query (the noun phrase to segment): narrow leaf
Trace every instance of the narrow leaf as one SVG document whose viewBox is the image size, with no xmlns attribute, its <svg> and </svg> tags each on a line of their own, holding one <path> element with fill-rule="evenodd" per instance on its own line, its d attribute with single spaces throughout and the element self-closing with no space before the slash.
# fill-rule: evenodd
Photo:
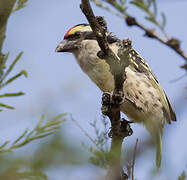
<svg viewBox="0 0 187 180">
<path fill-rule="evenodd" d="M 131 1 L 130 3 L 134 5 L 140 9 L 141 9 L 148 14 L 150 13 L 148 7 L 143 3 L 145 2 L 139 1 Z"/>
<path fill-rule="evenodd" d="M 146 15 L 145 19 L 149 21 L 158 26 L 158 22 L 156 21 L 154 17 L 147 17 Z"/>
<path fill-rule="evenodd" d="M 64 120 L 61 120 L 57 121 L 50 121 L 46 123 L 47 124 L 39 128 L 41 129 L 45 129 L 49 127 L 57 125 L 63 122 L 64 122 Z"/>
<path fill-rule="evenodd" d="M 157 5 L 155 0 L 152 0 L 153 4 L 153 13 L 156 18 L 157 15 L 157 10 L 158 12 L 157 8 Z"/>
<path fill-rule="evenodd" d="M 52 119 L 52 121 L 56 121 L 67 115 L 67 113 L 62 113 L 58 115 Z"/>
<path fill-rule="evenodd" d="M 17 3 L 16 7 L 12 10 L 12 14 L 13 13 L 25 7 L 28 0 L 19 0 Z"/>
<path fill-rule="evenodd" d="M 166 24 L 166 17 L 164 13 L 162 11 L 161 15 L 162 19 L 162 24 L 163 30 L 165 28 Z"/>
<path fill-rule="evenodd" d="M 10 141 L 5 141 L 0 147 L 0 149 L 3 149 L 9 142 Z"/>
<path fill-rule="evenodd" d="M 28 131 L 28 129 L 26 129 L 21 136 L 16 139 L 13 143 L 13 145 L 14 145 L 20 141 L 26 134 Z"/>
<path fill-rule="evenodd" d="M 3 103 L 0 103 L 0 107 L 4 107 L 9 109 L 13 109 L 15 108 L 11 106 Z"/>
<path fill-rule="evenodd" d="M 35 128 L 35 130 L 39 129 L 40 127 L 40 126 L 44 120 L 45 116 L 44 114 L 43 114 L 40 119 L 38 123 Z"/>
<path fill-rule="evenodd" d="M 22 71 L 9 79 L 3 84 L 2 84 L 0 88 L 1 88 L 7 85 L 18 78 L 23 75 L 26 77 L 27 77 L 27 74 L 25 70 L 22 70 Z"/>
<path fill-rule="evenodd" d="M 31 140 L 42 139 L 40 138 L 46 137 L 52 134 L 54 134 L 54 132 L 49 132 L 51 133 L 45 133 L 47 134 L 37 136 L 30 139 Z"/>
<path fill-rule="evenodd" d="M 56 126 L 46 129 L 43 130 L 42 133 L 50 132 L 51 131 L 56 130 L 60 128 L 60 126 Z"/>
<path fill-rule="evenodd" d="M 24 95 L 24 93 L 23 92 L 19 92 L 17 93 L 7 93 L 0 95 L 0 98 L 5 97 L 11 97 Z"/>
<path fill-rule="evenodd" d="M 12 70 L 15 65 L 21 57 L 23 53 L 24 52 L 20 52 L 13 62 L 10 66 L 6 72 L 3 77 L 3 81 L 7 76 Z"/>
</svg>

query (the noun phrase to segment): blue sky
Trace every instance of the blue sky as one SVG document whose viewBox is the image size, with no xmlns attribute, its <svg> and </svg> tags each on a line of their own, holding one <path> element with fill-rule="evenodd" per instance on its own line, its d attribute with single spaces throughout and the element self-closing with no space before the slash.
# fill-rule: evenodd
<svg viewBox="0 0 187 180">
<path fill-rule="evenodd" d="M 9 20 L 7 30 L 7 36 L 4 45 L 4 52 L 10 52 L 10 59 L 13 59 L 20 51 L 24 51 L 24 55 L 15 69 L 17 71 L 26 69 L 28 73 L 28 79 L 22 77 L 4 90 L 6 92 L 13 92 L 21 90 L 27 94 L 23 97 L 7 99 L 3 100 L 17 108 L 13 111 L 7 110 L 1 112 L 1 122 L 0 141 L 17 138 L 26 127 L 34 127 L 40 117 L 43 113 L 50 115 L 66 112 L 72 113 L 73 117 L 80 122 L 81 126 L 92 134 L 95 134 L 88 123 L 101 118 L 100 108 L 101 97 L 102 93 L 100 91 L 79 68 L 75 61 L 74 57 L 70 54 L 55 53 L 55 49 L 58 43 L 62 40 L 64 35 L 69 28 L 77 24 L 87 22 L 79 7 L 80 1 L 41 0 L 39 1 L 29 0 L 28 6 L 12 15 Z M 109 30 L 122 39 L 128 37 L 132 40 L 133 46 L 144 58 L 148 62 L 154 73 L 158 78 L 172 103 L 177 114 L 178 122 L 171 125 L 166 125 L 166 131 L 163 138 L 163 161 L 162 166 L 164 171 L 170 170 L 167 177 L 171 179 L 175 179 L 185 167 L 187 162 L 187 146 L 185 142 L 187 122 L 186 120 L 187 114 L 186 108 L 187 104 L 186 94 L 187 76 L 174 83 L 170 82 L 186 72 L 178 67 L 184 63 L 184 60 L 174 52 L 157 41 L 143 37 L 143 32 L 135 27 L 130 28 L 126 26 L 124 21 L 105 11 L 93 6 L 95 14 L 104 16 L 108 24 Z M 186 23 L 187 13 L 186 9 L 187 5 L 187 1 L 158 1 L 158 9 L 165 12 L 167 19 L 166 31 L 171 35 L 178 38 L 182 41 L 182 48 L 187 51 L 187 27 Z M 150 168 L 154 162 L 150 162 L 150 158 L 146 160 L 146 156 L 143 156 L 144 159 L 137 160 L 136 169 L 136 176 L 139 180 L 149 178 L 149 174 L 142 173 L 142 168 L 145 170 Z M 89 141 L 75 125 L 67 121 L 66 128 L 66 133 L 72 136 L 75 142 L 79 142 L 84 141 L 89 144 Z M 125 146 L 131 146 L 135 144 L 135 140 L 138 136 L 140 144 L 145 137 L 150 135 L 139 125 L 133 125 L 134 135 L 125 141 Z M 136 14 L 137 19 L 148 26 L 151 25 L 142 18 L 142 12 L 135 8 L 129 8 L 130 14 Z M 78 172 L 81 180 L 86 178 L 79 173 L 83 170 L 80 167 L 80 171 L 76 169 L 75 174 Z M 89 180 L 94 177 L 92 170 L 91 168 L 88 172 Z M 155 155 L 153 152 L 147 152 L 154 161 Z M 60 180 L 58 176 L 55 180 Z"/>
</svg>

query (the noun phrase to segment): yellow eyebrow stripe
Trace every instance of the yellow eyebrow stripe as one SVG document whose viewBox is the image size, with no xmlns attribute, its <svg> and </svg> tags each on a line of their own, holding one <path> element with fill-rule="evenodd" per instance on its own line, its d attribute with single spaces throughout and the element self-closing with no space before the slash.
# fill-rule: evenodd
<svg viewBox="0 0 187 180">
<path fill-rule="evenodd" d="M 72 35 L 76 32 L 78 31 L 82 32 L 87 31 L 92 31 L 92 30 L 90 26 L 86 26 L 80 25 L 81 26 L 77 26 L 73 28 L 69 31 L 68 35 Z"/>
</svg>

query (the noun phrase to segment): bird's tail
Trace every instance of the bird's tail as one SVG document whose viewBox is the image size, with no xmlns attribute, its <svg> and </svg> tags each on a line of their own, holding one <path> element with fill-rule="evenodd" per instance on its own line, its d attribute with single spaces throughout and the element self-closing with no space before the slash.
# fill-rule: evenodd
<svg viewBox="0 0 187 180">
<path fill-rule="evenodd" d="M 157 168 L 160 168 L 162 157 L 162 133 L 158 133 L 156 136 L 156 164 Z"/>
</svg>

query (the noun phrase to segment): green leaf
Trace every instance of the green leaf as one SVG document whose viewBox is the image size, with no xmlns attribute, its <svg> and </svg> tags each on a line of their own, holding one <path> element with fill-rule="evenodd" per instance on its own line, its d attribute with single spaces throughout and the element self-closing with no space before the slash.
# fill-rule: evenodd
<svg viewBox="0 0 187 180">
<path fill-rule="evenodd" d="M 53 121 L 53 120 L 46 123 L 47 124 L 41 127 L 40 128 L 40 129 L 44 129 L 50 126 L 52 126 L 60 124 L 60 123 L 65 121 L 65 119 L 61 119 L 63 120 Z"/>
<path fill-rule="evenodd" d="M 45 133 L 56 130 L 60 128 L 60 126 L 54 126 L 50 128 L 45 127 L 48 129 L 44 129 L 42 127 L 41 129 L 37 131 L 40 133 Z M 60 121 L 60 123 L 61 123 L 61 122 Z"/>
<path fill-rule="evenodd" d="M 11 141 L 5 141 L 0 147 L 0 149 L 2 149 Z"/>
<path fill-rule="evenodd" d="M 61 119 L 63 117 L 67 115 L 67 113 L 62 113 L 52 119 L 52 121 L 56 121 Z"/>
<path fill-rule="evenodd" d="M 145 12 L 149 17 L 154 17 L 154 14 L 150 11 L 149 6 L 149 4 L 146 4 L 144 1 L 140 0 L 134 0 L 130 2 L 130 3 L 134 5 Z"/>
<path fill-rule="evenodd" d="M 121 13 L 125 13 L 125 9 L 126 10 L 123 5 L 119 5 L 118 3 L 114 1 L 115 8 L 119 10 Z"/>
<path fill-rule="evenodd" d="M 158 22 L 156 21 L 154 17 L 147 17 L 146 15 L 145 19 L 149 21 L 158 26 Z"/>
<path fill-rule="evenodd" d="M 89 148 L 89 151 L 93 153 L 93 147 L 91 145 Z"/>
<path fill-rule="evenodd" d="M 157 15 L 157 10 L 158 12 L 157 8 L 157 5 L 155 0 L 151 0 L 153 5 L 153 13 L 156 18 Z"/>
<path fill-rule="evenodd" d="M 18 0 L 16 7 L 12 10 L 12 13 L 14 13 L 14 12 L 19 10 L 25 7 L 28 0 Z"/>
<path fill-rule="evenodd" d="M 43 114 L 40 119 L 34 130 L 38 130 L 40 127 L 40 126 L 44 120 L 45 119 L 45 115 Z M 29 134 L 28 135 L 29 137 Z"/>
<path fill-rule="evenodd" d="M 0 146 L 0 153 L 6 152 L 10 152 L 13 149 L 19 148 L 31 142 L 32 141 L 46 137 L 55 133 L 55 129 L 56 130 L 60 128 L 59 123 L 60 122 L 61 124 L 62 120 L 56 121 L 53 120 L 57 118 L 58 117 L 62 117 L 62 113 L 61 115 L 59 115 L 49 121 L 42 127 L 40 127 L 42 123 L 44 120 L 44 115 L 42 115 L 42 116 L 35 128 L 29 132 L 28 128 L 7 148 L 4 147 L 9 143 L 8 141 L 4 143 L 4 144 Z M 51 125 L 50 122 L 53 122 Z M 43 128 L 44 127 L 46 128 Z"/>
<path fill-rule="evenodd" d="M 166 24 L 166 17 L 164 13 L 162 11 L 161 15 L 162 19 L 162 24 L 163 30 L 165 28 Z"/>
<path fill-rule="evenodd" d="M 11 106 L 3 103 L 0 103 L 0 107 L 3 107 L 9 109 L 13 109 L 15 108 Z"/>
<path fill-rule="evenodd" d="M 143 1 L 135 0 L 136 1 L 131 1 L 130 3 L 136 6 L 140 9 L 144 11 L 145 12 L 150 15 L 150 12 L 148 8 L 144 3 Z"/>
<path fill-rule="evenodd" d="M 178 178 L 178 180 L 186 180 L 186 174 L 184 170 Z"/>
<path fill-rule="evenodd" d="M 54 134 L 54 132 L 50 132 L 42 135 L 35 136 L 31 138 L 30 137 L 30 141 L 31 141 L 43 138 L 48 136 Z M 27 143 L 28 143 L 28 142 L 27 141 Z"/>
<path fill-rule="evenodd" d="M 19 175 L 21 179 L 38 180 L 48 180 L 47 176 L 43 173 L 38 171 L 25 171 L 23 172 L 19 172 Z"/>
<path fill-rule="evenodd" d="M 21 136 L 17 138 L 13 143 L 13 145 L 17 144 L 22 138 L 23 140 L 23 137 L 27 134 L 28 130 L 27 128 L 23 133 L 24 134 L 20 135 Z"/>
<path fill-rule="evenodd" d="M 7 85 L 12 82 L 18 78 L 23 75 L 26 77 L 27 77 L 27 72 L 24 70 L 23 70 L 17 74 L 9 79 L 4 83 L 0 86 L 0 88 L 1 88 Z"/>
<path fill-rule="evenodd" d="M 0 95 L 0 98 L 5 97 L 11 97 L 24 95 L 24 93 L 23 92 L 19 92 L 17 93 L 7 93 Z"/>
<path fill-rule="evenodd" d="M 20 52 L 18 55 L 9 67 L 7 71 L 5 73 L 3 77 L 0 82 L 1 84 L 2 82 L 8 75 L 12 70 L 13 69 L 15 65 L 19 60 L 23 54 L 23 52 Z"/>
<path fill-rule="evenodd" d="M 90 163 L 91 163 L 97 166 L 100 166 L 100 162 L 97 158 L 93 157 L 90 157 L 89 159 Z"/>
</svg>

